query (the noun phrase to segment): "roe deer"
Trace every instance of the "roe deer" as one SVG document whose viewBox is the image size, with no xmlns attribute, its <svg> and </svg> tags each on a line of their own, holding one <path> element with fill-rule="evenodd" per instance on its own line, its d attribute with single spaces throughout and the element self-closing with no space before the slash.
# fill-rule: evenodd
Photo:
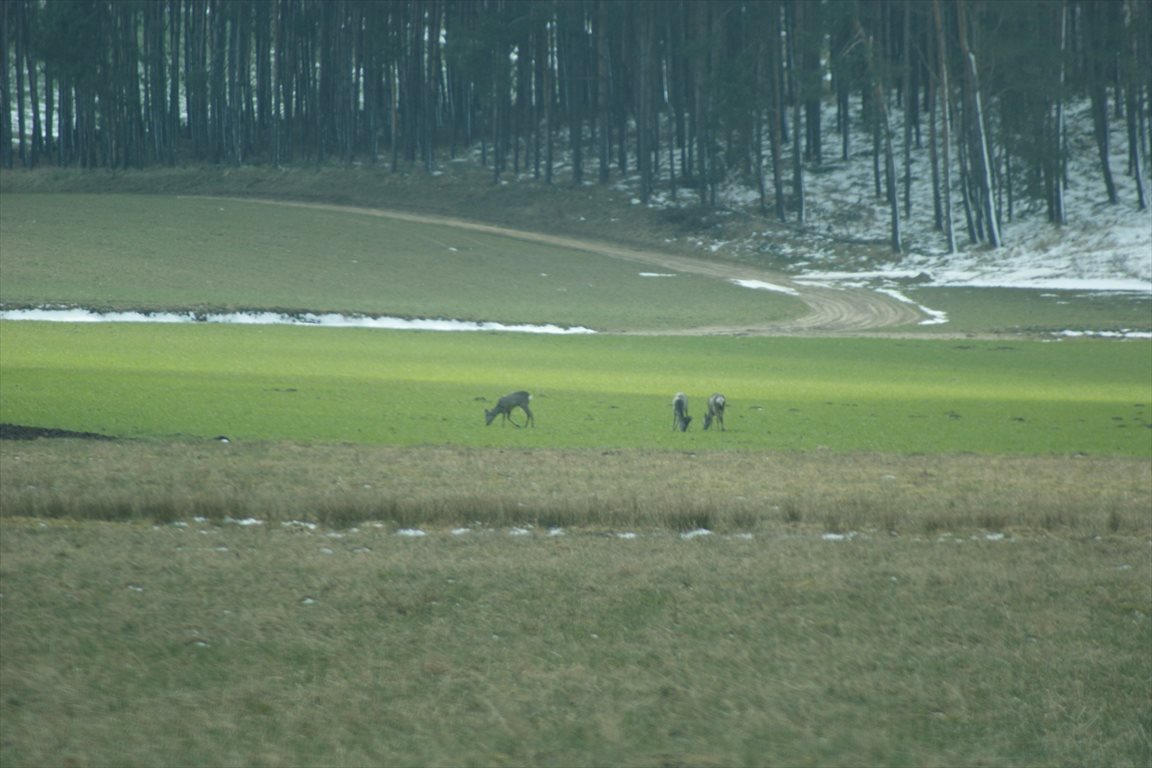
<svg viewBox="0 0 1152 768">
<path fill-rule="evenodd" d="M 526 422 L 525 426 L 530 425 L 534 426 L 534 417 L 529 407 L 529 403 L 532 397 L 527 391 L 517 391 L 501 397 L 494 408 L 485 410 L 486 426 L 491 424 L 496 416 L 503 416 L 502 426 L 505 421 L 511 421 L 515 427 L 521 427 L 511 417 L 511 410 L 518 407 L 523 410 L 526 416 Z"/>
<path fill-rule="evenodd" d="M 724 412 L 726 405 L 726 399 L 724 395 L 720 393 L 715 393 L 709 397 L 707 404 L 707 411 L 703 426 L 703 430 L 708 430 L 714 420 L 717 422 L 721 431 L 726 431 L 724 423 Z"/>
<path fill-rule="evenodd" d="M 692 419 L 687 413 L 687 399 L 685 393 L 681 392 L 676 394 L 673 400 L 673 430 L 686 431 Z"/>
</svg>

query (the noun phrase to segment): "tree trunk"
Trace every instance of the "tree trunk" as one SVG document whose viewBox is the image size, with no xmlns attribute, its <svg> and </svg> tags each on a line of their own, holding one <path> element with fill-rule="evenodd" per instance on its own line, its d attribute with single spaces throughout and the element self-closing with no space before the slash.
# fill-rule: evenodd
<svg viewBox="0 0 1152 768">
<path fill-rule="evenodd" d="M 873 98 L 873 118 L 876 122 L 876 130 L 883 142 L 884 158 L 884 172 L 886 196 L 890 211 L 890 242 L 893 252 L 898 253 L 902 252 L 902 233 L 897 190 L 897 183 L 891 133 L 886 105 L 883 85 L 875 59 L 875 51 L 872 37 L 865 33 L 858 17 L 854 20 L 855 32 L 865 48 L 865 58 L 872 86 Z"/>
<path fill-rule="evenodd" d="M 943 231 L 943 209 L 942 205 L 940 163 L 938 147 L 938 135 L 937 120 L 938 112 L 937 101 L 938 97 L 937 92 L 939 87 L 931 76 L 926 86 L 929 102 L 927 106 L 929 119 L 929 149 L 933 206 L 933 226 L 936 231 Z"/>
<path fill-rule="evenodd" d="M 981 213 L 986 220 L 989 244 L 993 247 L 999 247 L 1002 243 L 997 222 L 993 192 L 992 167 L 981 95 L 976 56 L 969 44 L 966 29 L 968 25 L 963 0 L 957 0 L 959 41 L 965 64 L 965 78 L 972 133 L 973 151 L 977 174 L 976 180 L 979 186 Z"/>
<path fill-rule="evenodd" d="M 15 98 L 17 115 L 16 136 L 18 143 L 17 155 L 22 165 L 27 166 L 29 161 L 26 130 L 25 99 L 25 62 L 27 55 L 27 23 L 26 16 L 27 10 L 25 2 L 11 3 L 15 10 L 13 22 L 16 84 Z M 0 65 L 7 69 L 8 63 L 6 58 Z"/>
<path fill-rule="evenodd" d="M 793 132 L 792 139 L 793 150 L 792 157 L 793 195 L 795 199 L 797 222 L 802 225 L 806 222 L 806 210 L 802 160 L 801 111 L 803 96 L 800 92 L 800 79 L 797 72 L 798 53 L 797 48 L 797 33 L 803 22 L 803 5 L 793 0 L 790 8 L 787 39 L 788 43 L 788 58 L 789 86 L 792 97 Z"/>
<path fill-rule="evenodd" d="M 1141 100 L 1139 96 L 1139 89 L 1135 83 L 1129 82 L 1126 87 L 1127 109 L 1127 132 L 1129 155 L 1129 162 L 1132 177 L 1136 187 L 1138 210 L 1144 210 L 1148 207 L 1147 202 L 1144 179 L 1144 160 L 1141 152 L 1139 126 L 1137 116 L 1142 109 Z"/>
<path fill-rule="evenodd" d="M 778 221 L 786 220 L 786 208 L 783 185 L 782 152 L 784 113 L 783 78 L 781 67 L 782 51 L 780 47 L 780 14 L 778 9 L 771 8 L 768 29 L 768 52 L 770 67 L 772 102 L 770 116 L 770 141 L 772 161 L 773 185 L 775 211 Z"/>
<path fill-rule="evenodd" d="M 1066 71 L 1065 66 L 1065 53 L 1067 49 L 1067 31 L 1068 9 L 1066 0 L 1060 4 L 1058 24 L 1059 34 L 1058 44 L 1060 53 L 1059 61 L 1058 90 L 1055 101 L 1053 121 L 1053 145 L 1050 149 L 1052 156 L 1047 165 L 1049 172 L 1048 186 L 1049 214 L 1050 221 L 1062 226 L 1067 222 L 1064 195 L 1066 180 L 1066 149 L 1064 108 Z"/>
<path fill-rule="evenodd" d="M 0 2 L 0 60 L 3 64 L 0 68 L 0 164 L 7 168 L 13 168 L 11 111 L 12 107 L 8 61 L 10 55 L 10 36 L 15 14 L 15 3 L 7 2 Z"/>
<path fill-rule="evenodd" d="M 904 214 L 906 219 L 911 217 L 911 185 L 912 181 L 911 160 L 911 152 L 913 115 L 917 102 L 912 81 L 912 47 L 911 43 L 912 29 L 911 23 L 912 9 L 911 0 L 905 0 L 903 12 L 903 71 L 904 109 L 903 132 L 903 192 Z"/>
<path fill-rule="evenodd" d="M 636 115 L 637 145 L 637 160 L 641 177 L 640 186 L 640 198 L 643 204 L 648 204 L 654 187 L 652 168 L 652 149 L 650 145 L 652 130 L 652 72 L 654 68 L 653 61 L 653 23 L 650 6 L 642 5 L 639 9 L 638 29 L 639 37 L 638 82 Z"/>
<path fill-rule="evenodd" d="M 599 182 L 606 185 L 610 178 L 611 152 L 611 127 L 612 123 L 611 98 L 612 88 L 608 36 L 611 23 L 608 17 L 608 6 L 604 3 L 600 3 L 597 10 L 595 31 L 597 90 L 597 110 L 599 162 Z M 624 144 L 622 132 L 620 144 Z M 642 183 L 642 196 L 645 191 Z"/>
</svg>

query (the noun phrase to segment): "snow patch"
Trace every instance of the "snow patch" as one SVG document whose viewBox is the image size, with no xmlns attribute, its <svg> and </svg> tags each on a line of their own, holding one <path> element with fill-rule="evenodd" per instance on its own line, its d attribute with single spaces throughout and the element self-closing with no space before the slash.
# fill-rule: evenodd
<svg viewBox="0 0 1152 768">
<path fill-rule="evenodd" d="M 290 314 L 269 312 L 195 313 L 161 312 L 149 313 L 134 311 L 112 312 L 100 312 L 79 308 L 39 308 L 35 309 L 0 310 L 0 320 L 26 320 L 52 322 L 188 323 L 313 326 L 335 328 L 364 328 L 390 330 L 461 331 L 489 331 L 552 334 L 594 334 L 593 330 L 581 326 L 567 327 L 549 324 L 541 325 L 437 319 L 410 319 L 384 316 L 378 317 L 329 313 L 312 313 Z"/>
<path fill-rule="evenodd" d="M 1152 332 L 1125 329 L 1118 331 L 1087 331 L 1065 330 L 1054 334 L 1061 337 L 1074 338 L 1083 338 L 1087 337 L 1094 338 L 1144 339 L 1152 339 Z"/>
<path fill-rule="evenodd" d="M 232 524 L 244 527 L 259 526 L 264 524 L 265 521 L 254 518 L 235 519 L 230 517 L 225 517 L 223 521 L 227 524 Z"/>
<path fill-rule="evenodd" d="M 928 319 L 920 321 L 919 325 L 931 325 L 944 324 L 948 322 L 947 313 L 937 310 L 933 310 L 912 300 L 900 292 L 893 289 L 883 288 L 878 288 L 877 292 L 891 297 L 898 301 L 915 306 L 919 311 L 928 316 Z"/>
<path fill-rule="evenodd" d="M 758 280 L 736 279 L 732 279 L 731 282 L 742 287 L 760 290 L 765 290 L 782 293 L 795 296 L 800 294 L 795 289 Z"/>
</svg>

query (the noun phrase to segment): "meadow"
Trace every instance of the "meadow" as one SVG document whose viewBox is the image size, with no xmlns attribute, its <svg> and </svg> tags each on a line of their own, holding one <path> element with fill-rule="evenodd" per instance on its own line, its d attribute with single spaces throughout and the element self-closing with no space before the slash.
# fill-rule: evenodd
<svg viewBox="0 0 1152 768">
<path fill-rule="evenodd" d="M 792 296 L 737 287 L 718 277 L 641 278 L 650 267 L 586 252 L 347 213 L 204 200 L 3 194 L 0 302 L 5 308 L 48 303 L 118 309 L 335 311 L 573 324 L 623 332 L 584 336 L 409 332 L 311 327 L 0 322 L 0 422 L 99 433 L 116 439 L 0 440 L 0 763 L 5 766 L 584 765 L 991 765 L 1146 766 L 1152 758 L 1152 347 L 1143 341 L 1048 341 L 984 333 L 1026 321 L 1010 301 L 958 296 L 956 306 L 1005 305 L 996 315 L 974 309 L 946 339 L 929 330 L 866 338 L 660 335 L 690 325 L 757 325 L 804 311 Z M 484 426 L 483 410 L 509 389 L 531 389 L 537 427 Z M 728 431 L 700 431 L 703 399 L 718 389 L 729 395 Z M 685 390 L 697 421 L 687 434 L 671 431 L 670 397 Z M 1129 304 L 1067 309 L 1122 324 Z M 1038 327 L 1060 327 L 1060 305 L 1045 304 Z"/>
<path fill-rule="evenodd" d="M 754 538 L 651 536 L 634 539 L 576 534 L 514 536 L 481 530 L 410 538 L 368 526 L 340 534 L 297 527 L 7 522 L 2 540 L 3 737 L 0 752 L 5 766 L 231 766 L 508 765 L 512 766 L 959 765 L 1145 766 L 1148 760 L 1149 588 L 1152 578 L 1144 537 L 1063 538 L 874 537 L 834 541 L 796 534 Z"/>
<path fill-rule="evenodd" d="M 924 327 L 924 331 L 945 333 L 958 326 L 972 333 L 999 333 L 1045 335 L 1059 335 L 1066 331 L 1122 332 L 1127 331 L 1152 332 L 1152 299 L 1146 294 L 1106 292 L 1083 290 L 1041 290 L 1017 288 L 912 287 L 906 290 L 906 295 L 920 304 L 947 313 L 949 323 Z"/>
<path fill-rule="evenodd" d="M 865 340 L 684 337 L 554 337 L 529 334 L 446 333 L 279 327 L 11 322 L 2 326 L 5 383 L 0 421 L 102 433 L 127 438 L 212 438 L 221 434 L 237 441 L 291 440 L 505 447 L 696 450 L 815 450 L 944 453 L 961 452 L 1148 456 L 1152 405 L 1146 384 L 1152 351 L 1140 343 L 939 342 L 902 339 Z M 521 387 L 533 392 L 537 428 L 521 431 L 496 423 L 486 428 L 481 414 L 502 394 Z M 730 398 L 727 433 L 700 431 L 704 398 L 718 389 Z M 672 393 L 687 391 L 698 428 L 682 434 L 670 430 Z"/>
<path fill-rule="evenodd" d="M 347 211 L 269 205 L 252 201 L 146 195 L 95 195 L 5 194 L 0 223 L 4 233 L 4 280 L 0 287 L 0 300 L 6 308 L 57 304 L 103 309 L 179 310 L 263 310 L 354 313 L 565 325 L 593 325 L 602 330 L 650 330 L 737 323 L 757 324 L 796 315 L 803 306 L 789 295 L 745 289 L 724 281 L 685 274 L 662 278 L 645 277 L 653 267 L 607 256 L 456 227 L 418 223 Z"/>
</svg>

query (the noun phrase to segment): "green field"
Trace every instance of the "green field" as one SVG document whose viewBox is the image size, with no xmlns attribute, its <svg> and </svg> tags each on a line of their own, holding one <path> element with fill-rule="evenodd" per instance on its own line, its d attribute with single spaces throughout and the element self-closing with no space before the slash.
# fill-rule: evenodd
<svg viewBox="0 0 1152 768">
<path fill-rule="evenodd" d="M 1059 334 L 1065 331 L 1121 332 L 1126 331 L 1152 332 L 1152 297 L 1147 294 L 1070 290 L 1043 290 L 1016 288 L 952 288 L 915 286 L 904 289 L 905 294 L 918 303 L 947 314 L 949 323 L 922 327 L 924 331 L 945 333 L 958 327 L 972 333 Z"/>
<path fill-rule="evenodd" d="M 739 287 L 725 281 L 685 274 L 663 279 L 642 276 L 655 268 L 588 252 L 452 227 L 413 223 L 361 213 L 230 200 L 124 195 L 4 195 L 0 218 L 4 249 L 0 302 L 7 307 L 52 304 L 110 309 L 273 310 L 354 313 L 594 327 L 598 329 L 654 330 L 723 324 L 759 324 L 799 314 L 803 306 L 791 296 Z"/>
<path fill-rule="evenodd" d="M 963 332 L 1129 326 L 1130 305 L 1071 295 L 1026 306 L 1004 292 L 938 294 L 956 324 L 946 339 L 926 332 L 868 338 L 658 335 L 695 326 L 742 327 L 800 315 L 793 297 L 738 288 L 718 277 L 641 278 L 652 267 L 573 248 L 351 213 L 159 196 L 4 195 L 0 199 L 0 304 L 138 309 L 327 311 L 574 325 L 642 333 L 557 336 L 264 326 L 0 322 L 0 423 L 105 434 L 119 439 L 0 440 L 0 766 L 28 766 L 758 766 L 1149 766 L 1152 756 L 1152 345 L 1142 341 L 958 338 Z M 531 389 L 537 427 L 484 426 L 483 413 L 502 393 Z M 726 433 L 699 430 L 705 397 L 718 389 L 730 399 Z M 688 433 L 672 432 L 670 398 L 683 390 L 697 419 Z M 172 190 L 179 174 L 125 176 L 119 183 Z"/>
<path fill-rule="evenodd" d="M 811 450 L 1152 456 L 1151 347 L 1141 343 L 940 342 L 897 339 L 858 340 L 745 338 L 557 337 L 522 334 L 426 333 L 317 328 L 7 322 L 0 325 L 4 373 L 0 421 L 146 438 L 227 436 L 235 440 L 351 441 L 368 443 L 569 448 L 633 448 L 715 450 Z M 712 391 L 724 391 L 730 402 L 727 433 L 671 432 L 670 399 L 677 390 L 690 394 L 690 410 L 702 419 L 703 402 Z M 501 394 L 521 387 L 533 392 L 538 427 L 529 431 L 484 425 L 482 414 Z"/>
</svg>

